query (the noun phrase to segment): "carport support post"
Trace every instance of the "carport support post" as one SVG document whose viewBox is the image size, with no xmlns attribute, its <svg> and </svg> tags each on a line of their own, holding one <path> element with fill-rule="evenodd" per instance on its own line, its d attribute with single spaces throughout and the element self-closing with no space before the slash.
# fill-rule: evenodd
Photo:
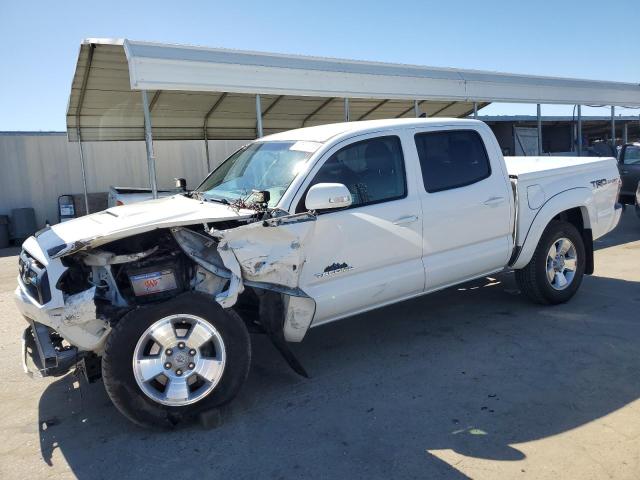
<svg viewBox="0 0 640 480">
<path fill-rule="evenodd" d="M 478 118 L 478 107 L 477 102 L 473 102 L 473 118 L 476 119 Z"/>
<path fill-rule="evenodd" d="M 208 128 L 207 121 L 205 121 L 205 126 L 203 130 L 206 158 L 207 175 L 211 170 L 210 167 L 210 157 L 208 139 L 208 134 L 207 132 Z"/>
<path fill-rule="evenodd" d="M 577 136 L 578 156 L 582 156 L 582 122 L 581 109 L 581 105 L 577 105 Z"/>
<path fill-rule="evenodd" d="M 152 128 L 147 90 L 142 90 L 142 100 L 144 116 L 145 140 L 148 165 L 149 179 L 152 195 L 154 199 L 158 199 L 156 169 L 155 158 L 153 145 Z"/>
<path fill-rule="evenodd" d="M 543 151 L 542 146 L 542 128 L 541 109 L 541 105 L 537 103 L 537 122 L 538 144 L 538 155 L 542 155 Z"/>
<path fill-rule="evenodd" d="M 257 138 L 261 138 L 263 135 L 262 111 L 261 104 L 261 99 L 260 94 L 256 94 L 255 101 L 256 99 L 256 122 Z"/>
<path fill-rule="evenodd" d="M 615 150 L 616 144 L 616 140 L 615 119 L 615 106 L 611 106 L 611 145 Z"/>
<path fill-rule="evenodd" d="M 77 128 L 77 133 L 79 149 L 82 179 L 83 180 L 84 196 L 85 208 L 86 214 L 90 213 L 89 209 L 88 194 L 87 184 L 86 177 L 84 156 L 82 143 L 80 131 L 80 128 Z"/>
<path fill-rule="evenodd" d="M 628 124 L 626 121 L 623 125 L 623 129 L 622 140 L 623 144 L 629 143 L 628 142 Z"/>
<path fill-rule="evenodd" d="M 416 118 L 419 118 L 421 113 L 420 114 L 419 102 L 416 100 L 414 100 L 414 113 Z"/>
<path fill-rule="evenodd" d="M 350 111 L 349 98 L 344 98 L 344 120 L 345 122 L 349 122 L 350 120 Z"/>
</svg>

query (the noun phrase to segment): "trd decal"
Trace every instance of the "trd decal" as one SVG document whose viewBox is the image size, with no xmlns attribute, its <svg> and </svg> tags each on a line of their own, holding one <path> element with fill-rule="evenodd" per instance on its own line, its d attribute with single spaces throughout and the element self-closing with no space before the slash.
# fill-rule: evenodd
<svg viewBox="0 0 640 480">
<path fill-rule="evenodd" d="M 347 263 L 343 262 L 341 263 L 334 263 L 326 267 L 322 273 L 316 273 L 315 276 L 319 278 L 324 277 L 330 276 L 348 271 L 355 267 L 349 266 Z"/>
<path fill-rule="evenodd" d="M 616 179 L 608 179 L 610 180 L 605 179 L 601 179 L 595 180 L 590 182 L 592 185 L 594 189 L 602 188 L 603 187 L 609 184 L 615 183 L 619 183 L 619 179 L 615 178 Z"/>
</svg>

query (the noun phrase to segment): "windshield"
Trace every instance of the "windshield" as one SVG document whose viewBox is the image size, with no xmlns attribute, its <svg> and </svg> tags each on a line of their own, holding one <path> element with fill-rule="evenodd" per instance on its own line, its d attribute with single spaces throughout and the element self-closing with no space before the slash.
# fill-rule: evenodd
<svg viewBox="0 0 640 480">
<path fill-rule="evenodd" d="M 277 205 L 283 195 L 297 174 L 301 171 L 312 154 L 320 147 L 321 143 L 304 141 L 270 141 L 268 142 L 254 142 L 244 147 L 232 155 L 210 174 L 196 190 L 210 200 L 222 200 L 231 202 L 240 199 L 248 200 L 253 190 L 270 192 L 269 208 Z"/>
<path fill-rule="evenodd" d="M 628 146 L 625 148 L 623 162 L 625 164 L 640 164 L 640 146 Z"/>
</svg>

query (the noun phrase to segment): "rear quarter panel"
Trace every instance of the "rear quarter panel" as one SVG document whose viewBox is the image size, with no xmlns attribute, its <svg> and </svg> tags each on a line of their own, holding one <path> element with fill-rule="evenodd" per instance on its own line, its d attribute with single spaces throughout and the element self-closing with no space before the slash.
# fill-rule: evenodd
<svg viewBox="0 0 640 480">
<path fill-rule="evenodd" d="M 516 244 L 522 249 L 513 267 L 522 268 L 528 263 L 546 226 L 558 214 L 569 209 L 580 208 L 585 228 L 591 228 L 594 240 L 616 227 L 620 214 L 615 208 L 619 185 L 619 176 L 615 159 L 609 157 L 581 165 L 575 165 L 529 173 L 524 173 L 518 176 L 518 208 L 517 237 Z M 555 157 L 548 157 L 551 168 Z M 518 160 L 512 158 L 507 161 L 511 163 Z"/>
</svg>

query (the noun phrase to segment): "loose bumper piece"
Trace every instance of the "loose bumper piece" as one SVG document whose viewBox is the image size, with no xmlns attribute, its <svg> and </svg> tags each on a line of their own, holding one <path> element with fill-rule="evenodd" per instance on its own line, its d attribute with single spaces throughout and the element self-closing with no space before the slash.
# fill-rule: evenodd
<svg viewBox="0 0 640 480">
<path fill-rule="evenodd" d="M 52 335 L 55 335 L 55 331 L 46 326 L 30 320 L 30 325 L 24 330 L 22 338 L 22 350 L 23 368 L 26 373 L 33 377 L 61 376 L 70 371 L 82 358 L 76 347 L 67 347 L 63 349 L 57 348 L 52 340 Z"/>
</svg>

